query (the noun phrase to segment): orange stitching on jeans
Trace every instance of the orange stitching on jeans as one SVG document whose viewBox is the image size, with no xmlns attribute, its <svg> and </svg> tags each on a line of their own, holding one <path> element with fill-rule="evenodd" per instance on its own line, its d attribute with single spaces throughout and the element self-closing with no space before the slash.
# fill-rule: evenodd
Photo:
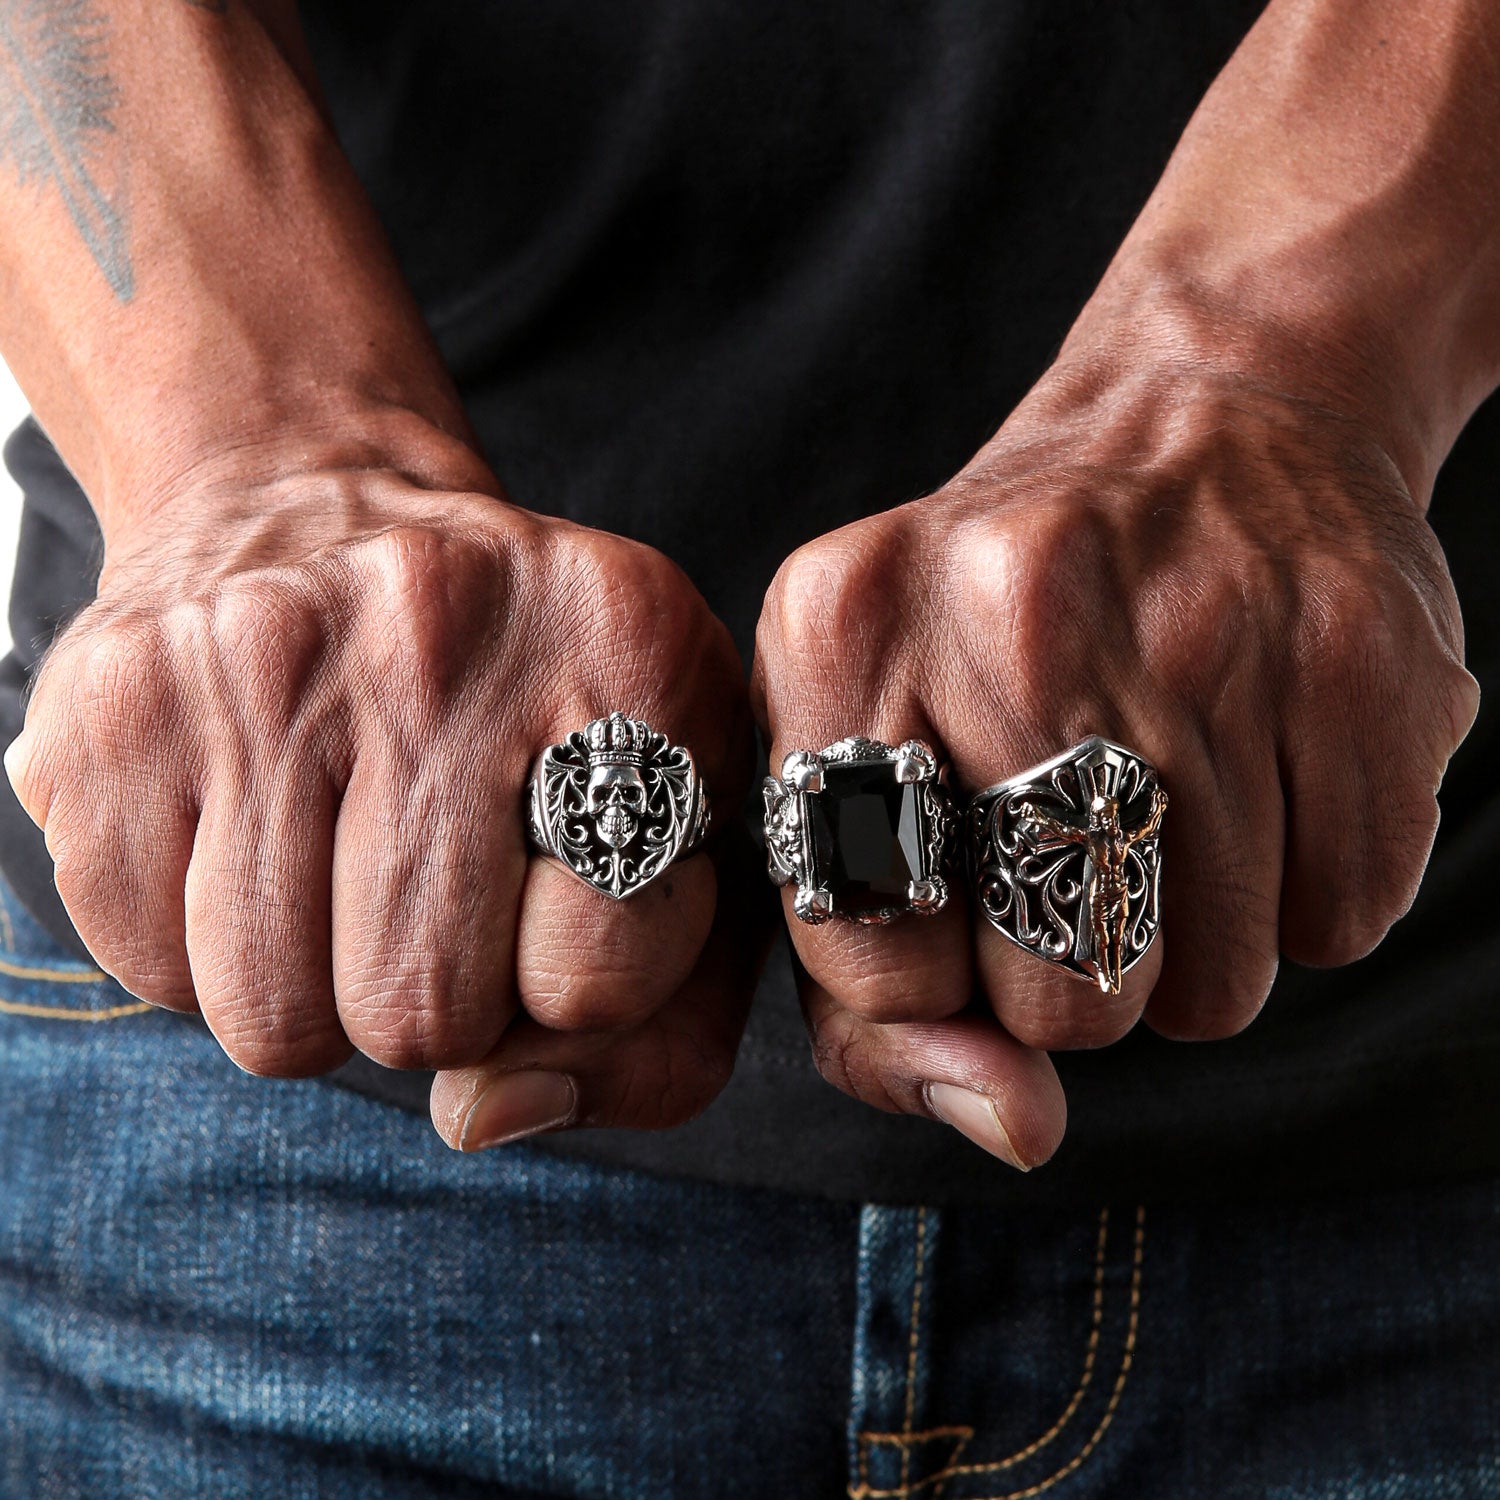
<svg viewBox="0 0 1500 1500">
<path fill-rule="evenodd" d="M 1095 1368 L 1102 1325 L 1104 1277 L 1109 1214 L 1107 1206 L 1100 1214 L 1096 1243 L 1091 1323 L 1083 1370 L 1078 1385 L 1064 1410 L 1050 1429 L 1034 1441 L 1005 1458 L 981 1465 L 966 1466 L 964 1472 L 997 1472 L 1016 1466 L 1052 1442 L 1069 1423 L 1081 1405 L 1091 1383 Z"/>
<path fill-rule="evenodd" d="M 90 984 L 104 982 L 109 978 L 103 971 L 95 968 L 68 968 L 27 966 L 0 959 L 0 974 L 22 979 L 37 979 L 63 983 Z"/>
<path fill-rule="evenodd" d="M 51 1007 L 4 1001 L 0 1001 L 0 1013 L 33 1018 L 63 1020 L 90 1021 L 103 1021 L 147 1012 L 156 1008 L 148 1003 L 140 1002 L 106 1008 L 92 1009 L 81 1007 Z"/>
<path fill-rule="evenodd" d="M 860 1436 L 871 1444 L 897 1445 L 909 1441 L 915 1443 L 946 1437 L 971 1437 L 975 1430 L 972 1426 L 959 1424 L 914 1431 L 909 1434 L 897 1432 L 884 1433 L 871 1431 L 861 1432 Z"/>
<path fill-rule="evenodd" d="M 1096 1241 L 1092 1294 L 1092 1316 L 1083 1369 L 1078 1385 L 1062 1413 L 1048 1430 L 1032 1442 L 1005 1458 L 985 1465 L 969 1466 L 965 1472 L 996 1471 L 1015 1466 L 1055 1440 L 1076 1413 L 1090 1386 L 1096 1363 L 1102 1323 L 1104 1277 L 1109 1218 L 1108 1207 L 1100 1211 Z M 973 1428 L 937 1428 L 925 1433 L 883 1434 L 873 1433 L 861 1434 L 871 1442 L 893 1443 L 954 1434 L 962 1430 L 972 1435 Z"/>
<path fill-rule="evenodd" d="M 904 1496 L 913 1495 L 928 1486 L 934 1486 L 930 1500 L 941 1500 L 943 1487 L 953 1475 L 964 1471 L 958 1467 L 958 1461 L 976 1431 L 971 1425 L 932 1428 L 910 1434 L 862 1432 L 859 1465 L 859 1483 L 845 1491 L 850 1500 L 897 1500 Z M 953 1439 L 953 1447 L 946 1465 L 928 1478 L 891 1489 L 873 1488 L 868 1481 L 868 1445 L 879 1443 L 912 1445 L 945 1438 Z M 909 1461 L 909 1446 L 902 1455 Z"/>
<path fill-rule="evenodd" d="M 1046 1491 L 1081 1467 L 1096 1449 L 1112 1422 L 1132 1366 L 1138 1331 L 1144 1245 L 1145 1206 L 1141 1205 L 1137 1210 L 1130 1301 L 1129 1325 L 1119 1373 L 1105 1411 L 1093 1434 L 1074 1458 L 1047 1478 L 1029 1487 L 986 1498 L 984 1500 L 1027 1500 Z"/>
<path fill-rule="evenodd" d="M 1078 1469 L 1093 1453 L 1114 1419 L 1133 1361 L 1138 1332 L 1144 1248 L 1145 1205 L 1137 1208 L 1127 1333 L 1119 1373 L 1101 1420 L 1080 1451 L 1050 1476 L 1029 1487 L 983 1498 L 983 1500 L 1027 1500 L 1048 1490 Z M 867 1466 L 861 1446 L 860 1486 L 849 1493 L 856 1500 L 905 1500 L 930 1486 L 944 1487 L 954 1476 L 985 1473 L 1008 1467 L 1035 1453 L 1042 1444 L 1042 1440 L 1006 1460 L 965 1465 L 951 1463 L 944 1469 L 912 1484 L 904 1483 L 900 1489 L 881 1490 L 867 1486 Z M 897 1434 L 861 1433 L 861 1439 L 870 1442 L 911 1442 L 925 1437 L 974 1432 L 970 1429 L 937 1429 L 927 1433 Z M 1101 1213 L 1101 1242 L 1096 1258 L 1096 1286 L 1102 1299 L 1102 1240 L 1108 1212 Z M 1055 1429 L 1061 1431 L 1061 1420 Z"/>
</svg>

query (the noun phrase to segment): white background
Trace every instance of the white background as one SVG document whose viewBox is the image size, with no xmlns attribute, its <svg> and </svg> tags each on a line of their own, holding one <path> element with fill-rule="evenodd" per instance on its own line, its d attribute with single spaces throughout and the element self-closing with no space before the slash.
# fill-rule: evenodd
<svg viewBox="0 0 1500 1500">
<path fill-rule="evenodd" d="M 0 602 L 0 652 L 8 648 L 11 640 L 7 623 L 9 591 L 14 567 L 14 556 L 19 516 L 20 496 L 8 473 L 0 467 Z M 27 404 L 4 365 L 0 362 L 0 440 L 7 436 L 23 418 L 27 410 Z"/>
</svg>

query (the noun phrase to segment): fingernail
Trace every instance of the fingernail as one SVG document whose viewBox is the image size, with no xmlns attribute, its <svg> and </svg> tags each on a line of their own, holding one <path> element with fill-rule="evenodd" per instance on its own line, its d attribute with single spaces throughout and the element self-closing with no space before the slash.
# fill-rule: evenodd
<svg viewBox="0 0 1500 1500">
<path fill-rule="evenodd" d="M 24 730 L 9 744 L 4 753 L 3 759 L 4 769 L 13 787 L 18 787 L 29 756 L 29 748 L 26 742 L 26 734 Z"/>
<path fill-rule="evenodd" d="M 469 1110 L 460 1135 L 459 1150 L 469 1152 L 518 1140 L 570 1123 L 577 1108 L 577 1092 L 573 1080 L 567 1075 L 541 1071 L 522 1071 L 501 1076 L 489 1086 Z"/>
<path fill-rule="evenodd" d="M 924 1089 L 927 1104 L 933 1114 L 985 1150 L 1024 1173 L 1032 1169 L 1019 1155 L 1001 1121 L 992 1099 L 983 1093 L 948 1083 L 929 1082 Z"/>
</svg>

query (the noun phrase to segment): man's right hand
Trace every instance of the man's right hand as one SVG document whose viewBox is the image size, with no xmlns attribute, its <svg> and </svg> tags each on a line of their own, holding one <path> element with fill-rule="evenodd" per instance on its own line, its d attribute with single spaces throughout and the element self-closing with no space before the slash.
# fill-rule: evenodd
<svg viewBox="0 0 1500 1500">
<path fill-rule="evenodd" d="M 199 1011 L 230 1057 L 249 1073 L 290 1076 L 324 1073 L 358 1050 L 388 1067 L 463 1069 L 488 1060 L 485 1084 L 509 1071 L 496 1047 L 521 1008 L 529 1015 L 516 1069 L 568 1073 L 567 1086 L 531 1077 L 489 1115 L 514 1129 L 551 1110 L 569 1123 L 669 1125 L 700 1110 L 727 1078 L 754 977 L 741 961 L 707 986 L 692 979 L 714 920 L 716 879 L 710 857 L 697 853 L 624 902 L 606 898 L 526 846 L 522 795 L 536 754 L 594 717 L 620 708 L 690 747 L 719 807 L 734 810 L 742 799 L 754 749 L 740 663 L 727 632 L 682 573 L 660 553 L 618 537 L 530 514 L 503 502 L 479 463 L 462 460 L 444 477 L 318 450 L 316 438 L 234 459 L 232 470 L 197 474 L 111 533 L 98 599 L 71 624 L 45 662 L 6 768 L 28 813 L 44 828 L 63 902 L 91 953 L 133 994 L 178 1011 Z M 483 1144 L 466 1131 L 446 1084 L 439 1125 L 453 1144 Z"/>
</svg>

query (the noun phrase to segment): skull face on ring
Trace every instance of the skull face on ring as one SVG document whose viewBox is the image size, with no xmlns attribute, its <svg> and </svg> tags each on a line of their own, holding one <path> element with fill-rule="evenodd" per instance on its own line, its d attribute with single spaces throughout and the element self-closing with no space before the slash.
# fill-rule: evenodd
<svg viewBox="0 0 1500 1500">
<path fill-rule="evenodd" d="M 646 811 L 647 791 L 642 768 L 651 733 L 647 725 L 617 713 L 593 722 L 587 728 L 589 775 L 586 792 L 586 807 L 601 841 L 614 850 L 622 849 L 634 839 Z"/>
<path fill-rule="evenodd" d="M 634 764 L 597 764 L 591 771 L 587 788 L 587 810 L 594 819 L 599 838 L 611 848 L 621 849 L 634 838 L 646 806 L 646 788 L 640 771 Z"/>
</svg>

